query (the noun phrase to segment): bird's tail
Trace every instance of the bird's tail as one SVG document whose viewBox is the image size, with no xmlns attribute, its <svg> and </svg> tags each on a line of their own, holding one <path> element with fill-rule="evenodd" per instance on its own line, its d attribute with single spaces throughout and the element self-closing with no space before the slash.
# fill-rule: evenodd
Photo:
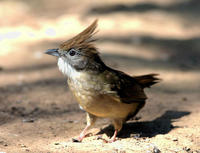
<svg viewBox="0 0 200 153">
<path fill-rule="evenodd" d="M 157 83 L 161 81 L 160 80 L 157 76 L 159 75 L 157 74 L 146 74 L 148 75 L 134 76 L 135 81 L 136 79 L 138 83 L 143 86 L 143 88 L 147 87 L 151 87 L 152 85 Z"/>
</svg>

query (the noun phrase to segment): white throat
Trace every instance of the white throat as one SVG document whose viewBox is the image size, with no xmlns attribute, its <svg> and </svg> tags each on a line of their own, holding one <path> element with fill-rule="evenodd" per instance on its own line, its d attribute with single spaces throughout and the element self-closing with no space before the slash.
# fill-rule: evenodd
<svg viewBox="0 0 200 153">
<path fill-rule="evenodd" d="M 81 73 L 77 71 L 75 70 L 77 69 L 75 69 L 68 63 L 60 57 L 59 59 L 58 57 L 58 65 L 59 69 L 63 74 L 72 79 L 74 79 L 78 77 L 80 77 Z"/>
</svg>

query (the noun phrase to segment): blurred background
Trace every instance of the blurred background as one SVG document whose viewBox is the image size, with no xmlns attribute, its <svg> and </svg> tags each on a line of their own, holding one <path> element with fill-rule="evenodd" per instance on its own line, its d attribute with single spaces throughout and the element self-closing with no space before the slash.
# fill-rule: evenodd
<svg viewBox="0 0 200 153">
<path fill-rule="evenodd" d="M 5 150 L 20 151 L 24 150 L 35 151 L 44 151 L 47 146 L 54 151 L 59 151 L 49 145 L 57 140 L 64 140 L 78 134 L 84 126 L 85 114 L 79 110 L 78 105 L 68 89 L 65 77 L 58 71 L 57 64 L 57 59 L 44 54 L 44 51 L 51 48 L 57 48 L 59 44 L 77 34 L 89 25 L 96 19 L 98 19 L 97 47 L 101 53 L 101 57 L 106 63 L 112 67 L 123 71 L 131 75 L 139 75 L 149 73 L 158 73 L 163 80 L 160 84 L 147 91 L 149 99 L 147 104 L 140 114 L 141 122 L 148 127 L 153 125 L 146 124 L 146 121 L 154 121 L 159 118 L 158 123 L 163 126 L 157 129 L 158 133 L 164 130 L 164 134 L 170 134 L 172 124 L 171 120 L 176 118 L 187 117 L 179 122 L 177 126 L 187 126 L 188 129 L 177 129 L 180 136 L 186 140 L 179 142 L 179 146 L 166 142 L 165 146 L 159 146 L 164 150 L 169 149 L 169 146 L 173 147 L 184 148 L 185 143 L 189 145 L 190 149 L 197 150 L 200 145 L 200 139 L 198 127 L 200 115 L 199 113 L 200 83 L 200 20 L 199 16 L 200 10 L 200 0 L 147 0 L 92 0 L 56 0 L 0 0 L 0 127 L 0 149 Z M 107 125 L 104 121 L 100 121 L 97 125 Z M 159 143 L 160 138 L 154 139 L 155 143 Z M 171 134 L 176 137 L 177 131 Z M 34 129 L 35 126 L 41 129 Z M 194 134 L 199 136 L 194 138 Z M 185 131 L 190 131 L 189 134 Z M 43 144 L 38 148 L 37 146 Z"/>
</svg>

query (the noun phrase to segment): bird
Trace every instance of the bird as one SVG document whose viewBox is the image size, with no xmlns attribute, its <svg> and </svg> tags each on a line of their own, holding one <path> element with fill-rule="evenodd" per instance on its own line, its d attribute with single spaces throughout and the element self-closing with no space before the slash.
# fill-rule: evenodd
<svg viewBox="0 0 200 153">
<path fill-rule="evenodd" d="M 134 117 L 145 104 L 147 97 L 144 91 L 145 87 L 150 87 L 154 84 L 159 82 L 158 74 L 153 73 L 144 75 L 136 76 L 132 76 L 127 74 L 123 72 L 112 68 L 106 65 L 101 58 L 98 50 L 95 46 L 95 42 L 98 40 L 95 37 L 98 20 L 97 19 L 92 22 L 93 23 L 80 33 L 64 42 L 60 44 L 57 48 L 53 49 L 49 49 L 44 53 L 55 56 L 59 59 L 57 63 L 59 69 L 67 78 L 68 85 L 76 99 L 79 104 L 80 108 L 86 112 L 86 118 L 87 124 L 76 140 L 77 142 L 81 142 L 86 136 L 88 131 L 94 124 L 97 118 L 108 118 L 114 126 L 114 133 L 112 137 L 107 141 L 111 143 L 117 140 L 117 135 L 122 128 L 123 124 L 130 119 Z"/>
</svg>

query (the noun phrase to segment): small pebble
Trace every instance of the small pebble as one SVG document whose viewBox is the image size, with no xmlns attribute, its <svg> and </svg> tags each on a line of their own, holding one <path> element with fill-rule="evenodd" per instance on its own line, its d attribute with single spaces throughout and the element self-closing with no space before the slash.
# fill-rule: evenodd
<svg viewBox="0 0 200 153">
<path fill-rule="evenodd" d="M 171 139 L 174 141 L 178 141 L 178 139 L 176 138 Z"/>
<path fill-rule="evenodd" d="M 185 97 L 182 98 L 183 101 L 187 101 L 187 98 Z"/>
<path fill-rule="evenodd" d="M 23 119 L 22 122 L 27 123 L 25 122 L 29 123 L 32 123 L 36 120 L 29 118 L 27 119 Z"/>
<path fill-rule="evenodd" d="M 98 140 L 102 139 L 102 136 L 98 136 L 97 139 Z"/>
<path fill-rule="evenodd" d="M 65 122 L 70 123 L 78 123 L 80 121 L 76 120 L 65 120 Z"/>
<path fill-rule="evenodd" d="M 21 144 L 21 147 L 27 147 L 23 144 Z"/>
<path fill-rule="evenodd" d="M 8 146 L 8 144 L 6 142 L 2 141 L 0 141 L 0 145 L 1 144 L 4 146 Z"/>
<path fill-rule="evenodd" d="M 189 147 L 184 147 L 183 150 L 187 151 L 187 152 L 191 150 Z"/>
<path fill-rule="evenodd" d="M 69 123 L 75 123 L 71 120 L 66 121 Z"/>
<path fill-rule="evenodd" d="M 55 143 L 53 144 L 55 145 L 59 145 L 59 143 L 57 142 Z"/>
<path fill-rule="evenodd" d="M 155 146 L 154 145 L 153 152 L 154 153 L 161 153 L 161 151 Z"/>
<path fill-rule="evenodd" d="M 132 137 L 136 139 L 140 138 L 141 134 L 137 133 L 139 134 L 130 134 L 130 137 Z"/>
</svg>

